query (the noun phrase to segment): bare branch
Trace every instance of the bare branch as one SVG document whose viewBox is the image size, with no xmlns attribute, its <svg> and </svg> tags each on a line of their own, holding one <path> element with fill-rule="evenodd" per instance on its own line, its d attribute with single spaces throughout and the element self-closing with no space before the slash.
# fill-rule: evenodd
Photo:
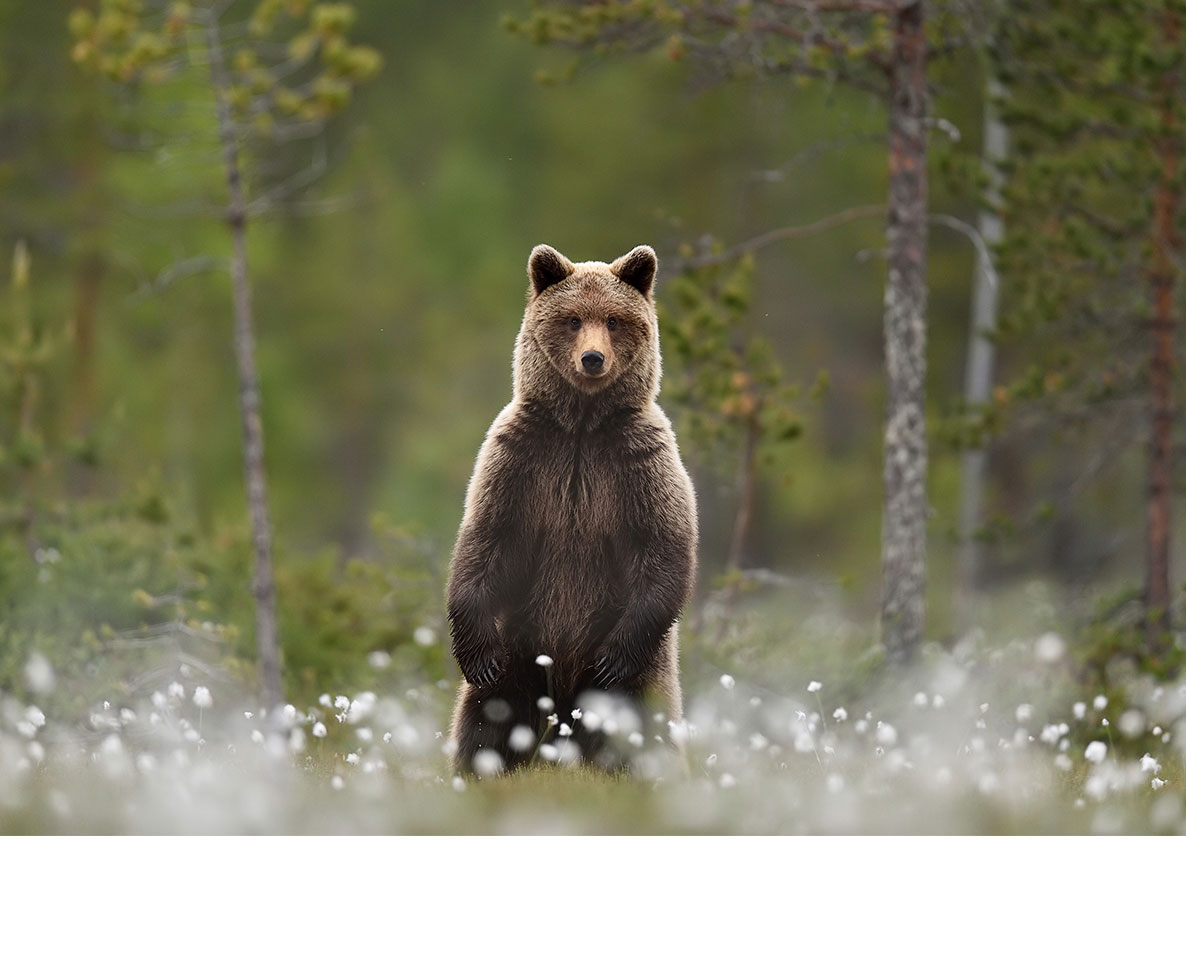
<svg viewBox="0 0 1186 970">
<path fill-rule="evenodd" d="M 250 201 L 247 206 L 248 213 L 253 216 L 264 213 L 290 197 L 299 190 L 308 186 L 324 175 L 327 170 L 327 156 L 324 141 L 315 142 L 313 158 L 308 166 L 255 199 Z"/>
<path fill-rule="evenodd" d="M 884 144 L 885 138 L 884 132 L 858 134 L 816 143 L 793 156 L 779 168 L 763 170 L 753 173 L 752 178 L 757 181 L 772 182 L 782 181 L 791 169 L 810 162 L 829 152 L 859 144 Z"/>
<path fill-rule="evenodd" d="M 886 204 L 869 204 L 844 210 L 808 224 L 778 228 L 737 244 L 719 253 L 705 253 L 677 262 L 677 271 L 700 268 L 731 262 L 746 254 L 783 241 L 811 236 L 860 219 L 884 215 L 887 210 Z"/>
<path fill-rule="evenodd" d="M 968 238 L 976 249 L 984 269 L 986 281 L 992 291 L 996 291 L 998 284 L 998 277 L 995 270 L 994 261 L 991 251 L 983 236 L 975 227 L 964 221 L 949 215 L 938 213 L 930 213 L 927 219 L 934 224 L 955 230 Z"/>
<path fill-rule="evenodd" d="M 220 268 L 227 269 L 227 260 L 205 255 L 183 259 L 167 267 L 150 280 L 146 280 L 132 293 L 125 299 L 129 305 L 136 305 L 149 298 L 157 295 L 179 280 Z"/>
</svg>

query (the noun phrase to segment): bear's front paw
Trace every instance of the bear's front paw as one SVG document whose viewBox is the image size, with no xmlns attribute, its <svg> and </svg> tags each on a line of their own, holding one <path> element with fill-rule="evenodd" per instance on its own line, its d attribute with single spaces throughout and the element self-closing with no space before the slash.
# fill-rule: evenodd
<svg viewBox="0 0 1186 970">
<path fill-rule="evenodd" d="M 607 653 L 602 655 L 597 659 L 594 670 L 593 683 L 597 689 L 605 691 L 619 690 L 630 687 L 637 678 L 640 672 L 630 661 L 628 657 L 620 654 Z"/>
<path fill-rule="evenodd" d="M 489 657 L 476 662 L 472 661 L 461 666 L 463 675 L 468 682 L 477 687 L 488 687 L 497 682 L 502 671 L 501 665 L 496 657 Z"/>
</svg>

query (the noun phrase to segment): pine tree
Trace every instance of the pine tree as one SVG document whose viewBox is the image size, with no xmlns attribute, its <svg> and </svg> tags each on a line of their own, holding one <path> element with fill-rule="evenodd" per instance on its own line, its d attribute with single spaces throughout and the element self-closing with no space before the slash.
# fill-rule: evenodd
<svg viewBox="0 0 1186 970">
<path fill-rule="evenodd" d="M 1170 562 L 1172 476 L 1179 297 L 1186 139 L 1186 71 L 1183 64 L 1182 27 L 1186 6 L 1181 0 L 1112 0 L 1085 4 L 1068 0 L 1028 0 L 1012 5 L 998 50 L 998 74 L 1008 91 L 1001 110 L 1015 140 L 1005 190 L 1007 236 L 1002 260 L 1012 298 L 1009 331 L 1031 351 L 1031 364 L 1021 378 L 997 394 L 1001 402 L 1041 398 L 1066 423 L 1092 431 L 1107 411 L 1120 432 L 1097 444 L 1108 461 L 1116 459 L 1127 442 L 1146 438 L 1144 633 L 1146 658 L 1159 669 L 1170 666 L 1171 581 Z"/>
<path fill-rule="evenodd" d="M 379 54 L 369 47 L 353 45 L 346 37 L 356 15 L 349 3 L 313 3 L 308 0 L 201 0 L 152 3 L 141 0 L 101 0 L 97 13 L 80 6 L 69 16 L 74 42 L 72 57 L 78 64 L 116 84 L 162 83 L 190 75 L 208 93 L 215 122 L 226 201 L 221 214 L 231 237 L 230 273 L 244 472 L 251 525 L 254 560 L 252 589 L 256 604 L 256 633 L 262 700 L 267 709 L 276 710 L 283 700 L 281 657 L 277 633 L 275 584 L 254 316 L 247 246 L 247 224 L 277 196 L 276 190 L 253 197 L 243 162 L 249 144 L 255 151 L 270 142 L 313 134 L 348 103 L 353 89 L 380 68 Z M 229 25 L 230 14 L 240 14 L 244 21 Z"/>
</svg>

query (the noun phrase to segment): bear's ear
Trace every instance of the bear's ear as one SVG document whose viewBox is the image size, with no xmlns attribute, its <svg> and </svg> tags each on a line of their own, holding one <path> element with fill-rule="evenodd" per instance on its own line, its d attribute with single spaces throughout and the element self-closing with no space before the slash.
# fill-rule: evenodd
<svg viewBox="0 0 1186 970">
<path fill-rule="evenodd" d="M 568 278 L 575 270 L 573 263 L 556 250 L 546 245 L 536 245 L 531 253 L 528 265 L 528 273 L 531 286 L 532 297 L 537 296 L 549 287 Z"/>
<path fill-rule="evenodd" d="M 646 298 L 651 299 L 657 268 L 657 256 L 651 247 L 641 244 L 615 261 L 610 267 L 611 272 L 624 282 L 635 288 Z"/>
</svg>

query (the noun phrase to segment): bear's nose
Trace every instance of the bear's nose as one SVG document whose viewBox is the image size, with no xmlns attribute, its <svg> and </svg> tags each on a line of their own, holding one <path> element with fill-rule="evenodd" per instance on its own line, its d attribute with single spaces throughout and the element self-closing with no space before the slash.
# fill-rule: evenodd
<svg viewBox="0 0 1186 970">
<path fill-rule="evenodd" d="M 604 364 L 604 355 L 597 351 L 590 350 L 583 353 L 581 357 L 581 362 L 584 369 L 587 373 L 596 374 L 600 372 Z"/>
</svg>

